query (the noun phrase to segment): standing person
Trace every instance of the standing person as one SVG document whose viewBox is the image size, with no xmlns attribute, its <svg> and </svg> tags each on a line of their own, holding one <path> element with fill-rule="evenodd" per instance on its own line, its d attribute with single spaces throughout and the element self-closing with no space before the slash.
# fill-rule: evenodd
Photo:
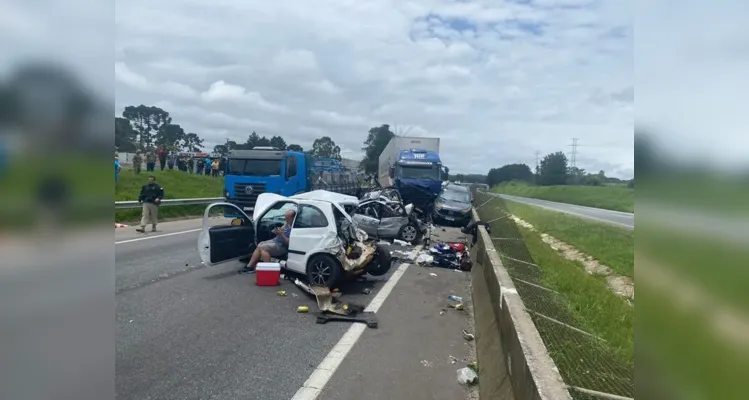
<svg viewBox="0 0 749 400">
<path fill-rule="evenodd" d="M 160 165 L 160 169 L 162 172 L 165 168 L 166 162 L 166 152 L 163 145 L 160 145 L 158 148 L 157 153 Z"/>
<path fill-rule="evenodd" d="M 142 166 L 143 159 L 140 153 L 140 151 L 137 151 L 135 155 L 133 157 L 133 169 L 135 173 L 136 174 L 140 174 Z"/>
<path fill-rule="evenodd" d="M 219 167 L 219 163 L 218 159 L 214 159 L 211 166 L 212 170 L 212 175 L 213 177 L 217 177 L 218 175 Z"/>
<path fill-rule="evenodd" d="M 140 227 L 136 231 L 144 234 L 146 225 L 151 224 L 152 226 L 152 232 L 156 232 L 158 213 L 158 207 L 164 195 L 164 189 L 156 181 L 155 176 L 151 175 L 147 184 L 143 185 L 141 189 L 138 201 L 142 203 L 142 217 Z"/>
<path fill-rule="evenodd" d="M 196 174 L 202 174 L 204 170 L 204 159 L 200 158 L 197 159 Z"/>
<path fill-rule="evenodd" d="M 187 164 L 188 172 L 192 174 L 194 171 L 195 165 L 195 161 L 193 157 L 190 157 L 187 162 Z"/>
<path fill-rule="evenodd" d="M 119 173 L 121 169 L 119 158 L 118 156 L 115 156 L 114 161 L 115 182 L 117 185 Z"/>
<path fill-rule="evenodd" d="M 205 160 L 204 169 L 204 173 L 205 175 L 209 175 L 210 174 L 211 166 L 212 161 L 210 157 L 206 157 Z"/>
<path fill-rule="evenodd" d="M 224 175 L 226 170 L 226 157 L 221 157 L 219 163 L 219 173 L 220 175 Z"/>
<path fill-rule="evenodd" d="M 175 157 L 173 154 L 169 154 L 168 157 L 167 165 L 169 170 L 173 170 L 173 169 L 175 165 Z M 179 165 L 178 163 L 178 167 L 179 169 Z"/>
<path fill-rule="evenodd" d="M 147 172 L 154 172 L 155 168 L 156 158 L 156 156 L 152 150 L 149 150 L 146 155 L 146 160 Z"/>
</svg>

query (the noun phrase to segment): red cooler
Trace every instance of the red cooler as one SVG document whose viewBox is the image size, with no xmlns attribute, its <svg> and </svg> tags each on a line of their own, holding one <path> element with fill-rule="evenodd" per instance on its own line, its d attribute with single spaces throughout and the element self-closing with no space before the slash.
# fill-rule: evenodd
<svg viewBox="0 0 749 400">
<path fill-rule="evenodd" d="M 261 286 L 275 286 L 279 285 L 281 267 L 279 263 L 261 263 L 256 264 L 256 285 Z"/>
</svg>

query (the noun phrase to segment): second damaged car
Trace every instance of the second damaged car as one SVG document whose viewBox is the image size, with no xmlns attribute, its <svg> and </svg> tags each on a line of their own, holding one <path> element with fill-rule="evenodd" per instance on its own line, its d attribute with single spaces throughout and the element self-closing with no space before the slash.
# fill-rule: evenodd
<svg viewBox="0 0 749 400">
<path fill-rule="evenodd" d="M 416 245 L 426 233 L 426 228 L 416 217 L 413 213 L 413 205 L 404 205 L 397 190 L 383 190 L 360 202 L 352 218 L 359 228 L 371 236 L 387 240 L 398 239 Z"/>
<path fill-rule="evenodd" d="M 342 205 L 323 196 L 305 196 L 306 198 L 286 197 L 270 193 L 264 193 L 259 196 L 251 217 L 234 204 L 223 202 L 210 204 L 204 212 L 203 225 L 198 241 L 198 251 L 204 264 L 211 266 L 248 257 L 254 250 L 258 243 L 275 237 L 272 230 L 283 225 L 285 212 L 289 210 L 296 211 L 289 242 L 287 255 L 277 260 L 285 270 L 305 275 L 310 284 L 333 287 L 346 277 L 362 276 L 366 273 L 375 276 L 385 275 L 391 267 L 390 250 L 378 244 L 364 232 L 356 229 L 353 221 Z M 213 208 L 224 208 L 224 213 L 236 216 L 229 224 L 213 225 L 210 217 Z"/>
</svg>

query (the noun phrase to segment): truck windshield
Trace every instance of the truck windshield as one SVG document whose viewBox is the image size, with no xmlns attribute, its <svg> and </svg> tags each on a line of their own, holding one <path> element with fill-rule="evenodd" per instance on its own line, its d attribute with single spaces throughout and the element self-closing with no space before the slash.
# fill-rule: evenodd
<svg viewBox="0 0 749 400">
<path fill-rule="evenodd" d="M 398 165 L 396 169 L 396 177 L 400 178 L 411 179 L 421 179 L 440 180 L 440 169 L 436 166 L 422 167 L 406 166 L 402 166 Z"/>
<path fill-rule="evenodd" d="M 232 175 L 261 176 L 281 176 L 281 160 L 255 159 L 230 159 L 228 163 L 228 169 L 227 174 Z"/>
</svg>

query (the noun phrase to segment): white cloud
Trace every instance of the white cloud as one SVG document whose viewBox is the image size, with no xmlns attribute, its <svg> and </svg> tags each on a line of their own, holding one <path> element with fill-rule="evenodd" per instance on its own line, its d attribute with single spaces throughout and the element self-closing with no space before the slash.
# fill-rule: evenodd
<svg viewBox="0 0 749 400">
<path fill-rule="evenodd" d="M 204 136 L 208 145 L 222 143 L 227 136 L 243 141 L 252 129 L 263 135 L 281 134 L 289 142 L 309 147 L 315 138 L 328 135 L 351 156 L 358 153 L 370 127 L 386 123 L 412 129 L 408 134 L 440 136 L 444 161 L 455 172 L 482 172 L 509 162 L 535 163 L 535 151 L 546 153 L 561 150 L 569 152 L 572 137 L 580 138 L 580 167 L 596 171 L 605 166 L 613 173 L 632 171 L 633 87 L 632 7 L 624 0 L 605 2 L 566 0 L 561 7 L 559 2 L 461 1 L 436 0 L 344 2 L 337 0 L 268 2 L 257 0 L 214 0 L 210 5 L 194 0 L 165 0 L 158 3 L 135 0 L 117 3 L 117 104 L 169 101 L 177 123 Z M 169 17 L 154 24 L 155 15 Z"/>
</svg>

